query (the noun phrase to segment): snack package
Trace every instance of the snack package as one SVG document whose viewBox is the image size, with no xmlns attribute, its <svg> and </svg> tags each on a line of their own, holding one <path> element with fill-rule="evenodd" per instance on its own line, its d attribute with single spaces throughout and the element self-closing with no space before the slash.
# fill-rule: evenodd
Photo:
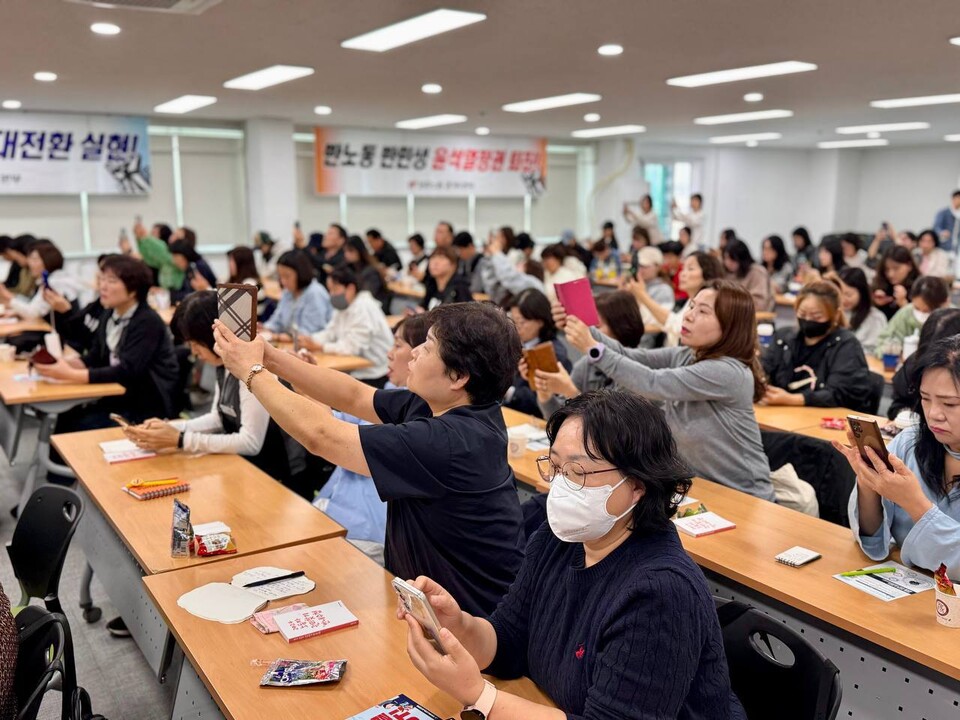
<svg viewBox="0 0 960 720">
<path fill-rule="evenodd" d="M 316 684 L 339 682 L 346 670 L 347 660 L 329 661 L 311 661 L 278 659 L 272 663 L 259 682 L 261 686 L 289 687 Z"/>
<path fill-rule="evenodd" d="M 305 603 L 295 603 L 290 605 L 270 610 L 265 610 L 254 614 L 250 621 L 253 626 L 259 631 L 264 634 L 268 634 L 280 632 L 275 620 L 275 616 L 289 612 L 293 612 L 304 609 L 309 606 Z"/>
<path fill-rule="evenodd" d="M 947 576 L 945 564 L 941 564 L 935 573 L 934 576 L 936 582 L 937 590 L 943 594 L 947 595 L 956 596 L 957 594 L 953 583 Z"/>
<path fill-rule="evenodd" d="M 844 430 L 846 427 L 845 419 L 841 418 L 835 418 L 825 417 L 821 419 L 820 427 L 825 429 Z"/>
<path fill-rule="evenodd" d="M 171 557 L 177 558 L 182 557 L 190 557 L 192 534 L 192 527 L 190 521 L 190 510 L 188 506 L 174 498 L 171 546 Z"/>
<path fill-rule="evenodd" d="M 700 503 L 697 507 L 691 507 L 684 510 L 678 513 L 678 518 L 683 518 L 701 514 L 708 512 L 708 511 L 704 504 Z"/>
<path fill-rule="evenodd" d="M 230 533 L 213 533 L 201 536 L 197 536 L 194 540 L 194 547 L 195 551 L 198 556 L 210 556 L 230 554 L 235 554 L 237 551 L 237 547 Z"/>
</svg>

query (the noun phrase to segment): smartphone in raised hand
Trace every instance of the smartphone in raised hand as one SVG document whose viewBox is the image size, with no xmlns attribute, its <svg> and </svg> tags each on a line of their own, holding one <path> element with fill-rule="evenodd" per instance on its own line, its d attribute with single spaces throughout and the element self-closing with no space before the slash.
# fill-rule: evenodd
<svg viewBox="0 0 960 720">
<path fill-rule="evenodd" d="M 848 415 L 847 420 L 861 457 L 868 467 L 872 467 L 872 463 L 866 452 L 866 447 L 872 449 L 885 464 L 890 471 L 894 470 L 889 460 L 888 453 L 878 423 L 872 419 L 854 415 Z"/>
</svg>

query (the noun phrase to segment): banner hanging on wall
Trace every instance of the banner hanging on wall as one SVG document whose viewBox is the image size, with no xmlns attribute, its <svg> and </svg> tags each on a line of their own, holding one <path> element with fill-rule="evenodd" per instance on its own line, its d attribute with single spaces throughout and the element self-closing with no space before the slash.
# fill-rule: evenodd
<svg viewBox="0 0 960 720">
<path fill-rule="evenodd" d="M 317 127 L 315 131 L 315 183 L 317 195 L 342 194 L 361 196 L 445 196 L 518 197 L 543 194 L 546 184 L 546 140 L 534 138 L 502 138 Z"/>
<path fill-rule="evenodd" d="M 57 114 L 24 114 L 4 113 L 0 118 L 0 194 L 76 194 L 83 192 L 94 194 L 141 195 L 149 193 L 151 188 L 151 171 L 147 122 L 145 118 Z"/>
</svg>

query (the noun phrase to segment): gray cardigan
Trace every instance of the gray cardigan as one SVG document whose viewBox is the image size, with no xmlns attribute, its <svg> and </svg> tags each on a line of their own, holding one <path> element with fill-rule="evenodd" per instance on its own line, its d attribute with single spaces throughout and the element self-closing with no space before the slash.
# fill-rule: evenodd
<svg viewBox="0 0 960 720">
<path fill-rule="evenodd" d="M 768 460 L 763 450 L 760 434 L 753 407 L 754 382 L 749 368 L 734 358 L 710 359 L 696 362 L 690 349 L 684 347 L 649 350 L 624 348 L 620 343 L 592 329 L 592 336 L 605 346 L 600 359 L 588 361 L 618 386 L 631 390 L 649 399 L 662 401 L 667 421 L 674 436 L 681 457 L 698 475 L 767 500 L 776 501 Z"/>
</svg>

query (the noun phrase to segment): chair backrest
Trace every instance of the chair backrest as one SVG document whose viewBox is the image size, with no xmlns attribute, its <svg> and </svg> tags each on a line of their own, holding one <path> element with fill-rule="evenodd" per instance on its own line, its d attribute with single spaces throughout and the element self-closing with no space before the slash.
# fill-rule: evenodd
<svg viewBox="0 0 960 720">
<path fill-rule="evenodd" d="M 43 485 L 35 491 L 22 511 L 7 550 L 16 576 L 26 598 L 42 598 L 48 609 L 54 612 L 62 612 L 58 595 L 59 580 L 68 548 L 83 511 L 83 505 L 79 496 L 70 489 L 56 485 Z"/>
<path fill-rule="evenodd" d="M 29 606 L 22 609 L 16 617 L 19 634 L 19 649 L 14 684 L 19 710 L 16 720 L 35 720 L 49 683 L 58 674 L 64 674 L 64 657 L 69 632 L 66 619 L 62 614 L 54 613 L 37 606 Z"/>
<path fill-rule="evenodd" d="M 738 602 L 726 602 L 718 610 L 732 686 L 751 720 L 774 717 L 780 720 L 834 720 L 838 714 L 842 691 L 838 668 L 798 633 L 748 605 Z"/>
<path fill-rule="evenodd" d="M 879 411 L 880 406 L 886 382 L 884 376 L 875 372 L 870 372 L 869 377 L 871 385 L 871 395 L 869 399 L 869 405 L 866 409 L 867 414 L 876 415 Z"/>
</svg>

